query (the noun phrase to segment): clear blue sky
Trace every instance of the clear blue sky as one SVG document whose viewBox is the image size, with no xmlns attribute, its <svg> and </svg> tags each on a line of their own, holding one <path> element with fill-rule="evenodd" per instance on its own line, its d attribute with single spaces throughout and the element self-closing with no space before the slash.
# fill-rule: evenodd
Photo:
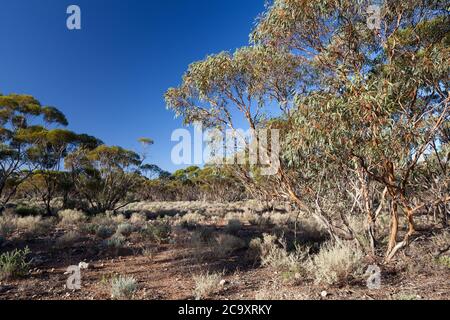
<svg viewBox="0 0 450 320">
<path fill-rule="evenodd" d="M 66 114 L 70 123 L 69 128 L 78 132 L 94 135 L 111 145 L 118 145 L 139 151 L 138 137 L 149 137 L 155 140 L 149 156 L 149 162 L 156 164 L 171 172 L 177 168 L 171 163 L 170 153 L 174 144 L 169 140 L 173 130 L 182 126 L 180 119 L 175 120 L 172 112 L 166 110 L 163 95 L 166 89 L 179 84 L 183 73 L 191 62 L 202 59 L 207 55 L 225 50 L 233 50 L 248 43 L 248 37 L 257 16 L 264 8 L 264 0 L 46 0 L 0 0 L 0 93 L 21 93 L 33 95 L 46 105 L 56 106 Z M 66 27 L 66 8 L 72 4 L 80 5 L 82 13 L 82 31 L 69 31 Z"/>
</svg>

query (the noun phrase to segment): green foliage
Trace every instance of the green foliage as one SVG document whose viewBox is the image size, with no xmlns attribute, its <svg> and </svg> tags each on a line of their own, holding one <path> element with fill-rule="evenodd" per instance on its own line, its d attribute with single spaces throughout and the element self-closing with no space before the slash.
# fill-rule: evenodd
<svg viewBox="0 0 450 320">
<path fill-rule="evenodd" d="M 0 279 L 7 279 L 25 276 L 28 272 L 29 268 L 29 261 L 27 261 L 27 257 L 31 252 L 27 246 L 24 250 L 19 250 L 17 249 L 11 252 L 7 252 L 0 255 Z"/>
<path fill-rule="evenodd" d="M 172 231 L 171 224 L 167 221 L 155 221 L 157 222 L 147 223 L 146 226 L 141 230 L 141 234 L 153 241 L 155 241 L 158 243 L 167 242 L 170 238 Z"/>
<path fill-rule="evenodd" d="M 102 145 L 92 150 L 80 149 L 66 157 L 65 161 L 66 167 L 70 168 L 75 174 L 75 185 L 82 198 L 86 200 L 89 205 L 88 210 L 93 213 L 99 213 L 111 210 L 116 210 L 120 202 L 132 202 L 134 197 L 133 190 L 142 183 L 139 177 L 139 167 L 142 161 L 139 155 L 131 151 L 116 146 L 112 147 Z"/>
<path fill-rule="evenodd" d="M 362 264 L 363 254 L 360 249 L 348 244 L 325 244 L 317 255 L 313 256 L 310 262 L 309 270 L 313 275 L 317 283 L 332 285 L 334 285 L 348 281 L 352 277 L 362 273 Z"/>
<path fill-rule="evenodd" d="M 281 166 L 276 176 L 262 177 L 259 166 L 235 166 L 235 173 L 251 195 L 269 199 L 288 198 L 304 211 L 313 214 L 333 239 L 359 239 L 347 222 L 354 215 L 366 215 L 376 223 L 375 204 L 380 202 L 385 188 L 393 210 L 400 209 L 408 215 L 406 243 L 414 232 L 414 214 L 423 208 L 450 201 L 449 188 L 448 125 L 450 118 L 448 72 L 450 68 L 450 21 L 447 5 L 440 1 L 425 2 L 417 0 L 402 2 L 389 1 L 382 5 L 382 30 L 371 30 L 367 23 L 367 8 L 369 1 L 355 2 L 350 0 L 336 1 L 326 0 L 316 1 L 274 0 L 260 17 L 251 38 L 251 46 L 239 49 L 234 53 L 222 52 L 190 65 L 178 87 L 169 89 L 165 95 L 167 106 L 187 123 L 200 122 L 211 128 L 232 128 L 243 120 L 251 129 L 264 128 L 281 130 Z M 198 178 L 198 172 L 192 177 L 191 172 L 177 172 L 174 179 L 185 184 Z M 398 223 L 392 223 L 388 252 L 396 247 Z M 363 197 L 354 202 L 350 185 Z M 389 214 L 396 220 L 397 211 Z"/>
<path fill-rule="evenodd" d="M 0 168 L 0 199 L 3 203 L 7 203 L 14 194 L 16 190 L 17 185 L 28 177 L 29 174 L 23 170 L 27 168 L 32 168 L 36 160 L 36 149 L 45 141 L 47 134 L 52 131 L 43 125 L 67 125 L 67 121 L 64 115 L 60 111 L 53 107 L 42 106 L 38 100 L 31 96 L 11 94 L 12 95 L 0 95 L 0 160 L 3 164 Z M 8 189 L 8 183 L 15 181 L 12 186 Z"/>
<path fill-rule="evenodd" d="M 106 239 L 110 237 L 114 234 L 115 230 L 115 228 L 108 226 L 100 225 L 96 230 L 96 236 L 102 239 Z"/>
<path fill-rule="evenodd" d="M 126 240 L 124 236 L 117 234 L 108 239 L 103 241 L 103 245 L 108 251 L 114 255 L 118 255 L 120 250 L 125 246 L 126 242 Z"/>
<path fill-rule="evenodd" d="M 38 216 L 42 214 L 43 212 L 41 208 L 34 206 L 19 205 L 19 206 L 15 208 L 15 213 L 20 216 L 24 217 L 31 216 Z"/>
<path fill-rule="evenodd" d="M 127 299 L 131 299 L 137 290 L 138 288 L 137 282 L 133 277 L 119 276 L 118 277 L 114 277 L 110 282 L 111 288 L 111 295 L 112 299 L 118 299 L 122 300 Z"/>
<path fill-rule="evenodd" d="M 116 232 L 116 233 L 126 237 L 130 236 L 134 231 L 136 229 L 131 224 L 125 223 L 121 223 L 123 224 L 118 225 Z"/>
<path fill-rule="evenodd" d="M 450 268 L 450 256 L 441 256 L 435 260 L 439 264 L 448 268 Z"/>
</svg>

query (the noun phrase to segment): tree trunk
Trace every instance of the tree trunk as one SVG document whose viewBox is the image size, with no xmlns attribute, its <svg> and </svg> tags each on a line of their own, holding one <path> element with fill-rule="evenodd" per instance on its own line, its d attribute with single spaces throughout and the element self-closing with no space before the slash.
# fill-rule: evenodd
<svg viewBox="0 0 450 320">
<path fill-rule="evenodd" d="M 393 198 L 391 201 L 391 206 L 390 210 L 391 218 L 390 235 L 389 240 L 386 256 L 389 256 L 392 251 L 396 245 L 397 243 L 397 239 L 399 223 L 398 218 L 398 206 L 395 200 Z"/>
</svg>

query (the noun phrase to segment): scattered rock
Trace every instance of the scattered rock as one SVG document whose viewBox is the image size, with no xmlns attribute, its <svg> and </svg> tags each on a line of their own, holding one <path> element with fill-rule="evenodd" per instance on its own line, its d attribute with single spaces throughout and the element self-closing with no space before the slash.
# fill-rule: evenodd
<svg viewBox="0 0 450 320">
<path fill-rule="evenodd" d="M 328 296 L 328 292 L 326 291 L 322 291 L 320 294 L 322 298 L 326 298 Z"/>
</svg>

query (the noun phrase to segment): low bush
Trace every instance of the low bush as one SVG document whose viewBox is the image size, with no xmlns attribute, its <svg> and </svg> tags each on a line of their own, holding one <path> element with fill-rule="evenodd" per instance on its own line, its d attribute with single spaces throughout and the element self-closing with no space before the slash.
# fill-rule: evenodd
<svg viewBox="0 0 450 320">
<path fill-rule="evenodd" d="M 230 234 L 235 235 L 242 229 L 242 222 L 236 219 L 231 219 L 233 220 L 229 220 L 227 226 L 225 227 L 225 231 Z"/>
<path fill-rule="evenodd" d="M 195 245 L 193 246 L 198 246 L 206 244 L 211 244 L 214 240 L 214 234 L 215 230 L 213 227 L 207 226 L 199 226 L 201 227 L 197 227 L 195 231 L 193 232 L 191 238 L 191 242 Z"/>
<path fill-rule="evenodd" d="M 441 256 L 437 258 L 436 257 L 436 262 L 440 265 L 441 265 L 450 269 L 450 256 Z"/>
<path fill-rule="evenodd" d="M 91 223 L 84 223 L 79 226 L 79 228 L 80 232 L 84 234 L 91 235 L 96 235 L 97 232 L 99 228 L 99 226 L 95 224 Z"/>
<path fill-rule="evenodd" d="M 30 263 L 27 259 L 27 257 L 31 252 L 27 246 L 24 250 L 20 250 L 17 249 L 11 252 L 7 252 L 1 255 L 0 256 L 0 280 L 25 276 L 29 270 Z"/>
<path fill-rule="evenodd" d="M 107 239 L 112 236 L 115 232 L 116 231 L 114 227 L 105 225 L 99 225 L 96 231 L 96 236 L 102 239 Z"/>
<path fill-rule="evenodd" d="M 71 226 L 77 226 L 85 222 L 86 222 L 87 218 L 86 214 L 80 211 L 68 209 L 66 210 L 61 211 L 57 214 L 60 220 L 60 225 L 68 227 Z"/>
<path fill-rule="evenodd" d="M 119 276 L 114 278 L 110 280 L 111 288 L 111 299 L 127 300 L 132 299 L 134 295 L 138 288 L 138 285 L 136 279 L 132 277 L 123 276 Z"/>
<path fill-rule="evenodd" d="M 118 225 L 117 224 L 113 217 L 109 216 L 111 215 L 102 214 L 98 214 L 91 219 L 91 223 L 101 226 L 105 226 L 109 227 L 114 228 Z"/>
<path fill-rule="evenodd" d="M 122 236 L 117 234 L 115 235 L 109 239 L 103 241 L 103 245 L 107 251 L 114 255 L 118 255 L 120 250 L 124 247 L 126 243 L 126 239 Z"/>
<path fill-rule="evenodd" d="M 53 219 L 47 218 L 43 218 L 39 216 L 28 216 L 26 217 L 22 217 L 17 219 L 17 223 L 18 229 L 22 231 L 25 238 L 28 239 L 33 239 L 42 236 L 46 234 L 54 227 L 54 223 Z"/>
<path fill-rule="evenodd" d="M 81 237 L 79 233 L 74 231 L 69 231 L 69 232 L 56 239 L 55 246 L 60 249 L 70 248 L 71 247 L 81 239 Z"/>
<path fill-rule="evenodd" d="M 31 216 L 37 216 L 42 215 L 44 214 L 44 210 L 41 208 L 34 206 L 30 206 L 20 205 L 15 208 L 15 213 L 20 216 L 22 217 Z"/>
<path fill-rule="evenodd" d="M 121 223 L 117 228 L 116 233 L 126 237 L 130 236 L 134 231 L 136 229 L 131 224 L 127 223 Z"/>
<path fill-rule="evenodd" d="M 304 265 L 308 257 L 308 253 L 309 249 L 298 246 L 296 246 L 294 250 L 290 252 L 287 248 L 287 244 L 285 240 L 280 240 L 276 237 L 272 235 L 264 234 L 262 240 L 259 238 L 253 239 L 250 243 L 248 253 L 250 258 L 261 262 L 262 266 L 270 267 L 282 272 L 285 278 L 289 279 L 304 276 L 306 272 Z"/>
<path fill-rule="evenodd" d="M 17 218 L 13 216 L 5 215 L 4 216 L 0 216 L 0 237 L 4 238 L 5 239 L 9 238 L 14 232 L 17 228 Z"/>
<path fill-rule="evenodd" d="M 138 225 L 142 225 L 146 223 L 147 222 L 147 218 L 145 214 L 143 213 L 133 213 L 130 219 L 130 222 L 133 224 Z"/>
<path fill-rule="evenodd" d="M 141 235 L 142 235 L 146 238 L 156 242 L 160 244 L 169 240 L 172 232 L 171 224 L 167 221 L 158 221 L 151 223 L 147 223 L 141 230 Z"/>
<path fill-rule="evenodd" d="M 313 276 L 316 283 L 322 284 L 333 285 L 345 282 L 351 277 L 360 274 L 362 271 L 362 260 L 364 256 L 362 251 L 349 243 L 340 244 L 328 243 L 321 247 L 320 252 L 311 258 L 308 264 L 308 270 Z"/>
<path fill-rule="evenodd" d="M 218 258 L 222 258 L 226 257 L 230 255 L 236 251 L 242 249 L 246 247 L 245 241 L 235 236 L 228 234 L 220 234 L 215 235 L 215 241 L 213 247 L 213 253 L 214 257 Z"/>
<path fill-rule="evenodd" d="M 200 300 L 205 299 L 216 293 L 220 291 L 220 282 L 223 275 L 218 273 L 207 273 L 192 277 L 194 281 L 195 287 L 193 293 L 196 300 Z"/>
</svg>

